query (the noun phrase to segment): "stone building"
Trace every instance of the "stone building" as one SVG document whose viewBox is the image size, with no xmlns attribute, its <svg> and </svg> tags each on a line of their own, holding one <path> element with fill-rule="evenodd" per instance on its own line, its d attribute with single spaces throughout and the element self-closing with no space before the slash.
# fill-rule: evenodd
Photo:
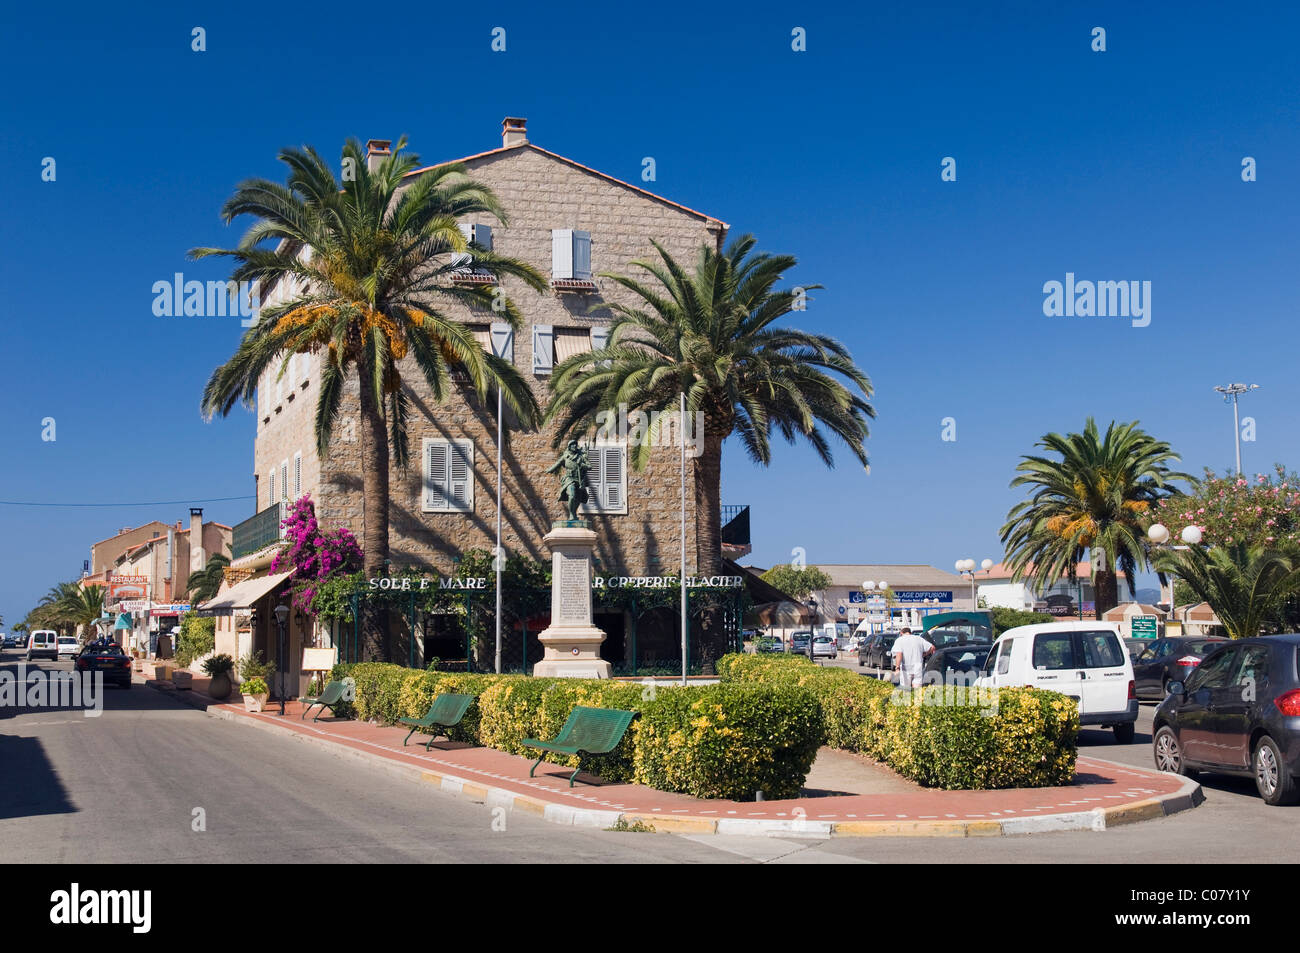
<svg viewBox="0 0 1300 953">
<path fill-rule="evenodd" d="M 651 240 L 657 241 L 687 267 L 693 267 L 701 246 L 722 247 L 728 227 L 726 223 L 529 143 L 524 119 L 506 118 L 500 147 L 458 160 L 472 178 L 492 188 L 509 216 L 508 227 L 483 214 L 462 221 L 462 230 L 497 253 L 524 260 L 550 278 L 550 289 L 541 294 L 508 277 L 500 285 L 524 315 L 525 325 L 514 335 L 487 310 L 460 309 L 459 318 L 472 326 L 481 344 L 512 361 L 529 381 L 540 404 L 546 406 L 551 369 L 568 355 L 603 345 L 612 316 L 603 302 L 634 300 L 600 271 L 631 272 L 630 261 L 654 256 Z M 470 548 L 493 549 L 496 529 L 496 412 L 463 387 L 442 404 L 435 404 L 414 361 L 408 356 L 399 365 L 412 409 L 409 469 L 391 466 L 390 557 L 394 568 L 412 566 L 445 575 L 454 573 L 457 556 Z M 315 450 L 314 413 L 319 390 L 320 356 L 292 357 L 287 374 L 268 369 L 257 392 L 257 431 L 254 456 L 258 514 L 236 531 L 234 568 L 261 566 L 283 504 L 309 493 L 324 527 L 347 526 L 361 539 L 367 502 L 362 498 L 357 379 L 350 376 L 329 452 L 322 460 Z M 632 471 L 625 444 L 593 446 L 590 501 L 580 514 L 598 534 L 597 571 L 613 575 L 652 576 L 675 572 L 680 558 L 679 450 L 676 445 L 657 447 L 644 470 Z M 555 478 L 544 473 L 558 455 L 550 433 L 507 428 L 502 444 L 502 546 L 508 553 L 550 559 L 542 537 L 563 514 Z M 687 461 L 687 535 L 696 522 L 692 473 Z M 388 141 L 371 140 L 367 147 L 372 164 L 390 154 Z M 693 575 L 699 560 L 693 537 L 687 539 L 687 573 Z M 463 281 L 496 282 L 466 262 Z M 411 172 L 412 183 L 427 169 Z"/>
</svg>

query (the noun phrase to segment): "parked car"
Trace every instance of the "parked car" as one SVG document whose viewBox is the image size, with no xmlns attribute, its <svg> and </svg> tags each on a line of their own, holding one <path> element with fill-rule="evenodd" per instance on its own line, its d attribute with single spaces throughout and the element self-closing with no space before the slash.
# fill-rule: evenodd
<svg viewBox="0 0 1300 953">
<path fill-rule="evenodd" d="M 762 635 L 755 638 L 755 649 L 756 653 L 780 653 L 785 651 L 783 640 L 778 636 Z"/>
<path fill-rule="evenodd" d="M 791 634 L 790 652 L 794 653 L 807 655 L 809 651 L 809 645 L 811 638 L 811 631 L 797 631 Z"/>
<path fill-rule="evenodd" d="M 1260 795 L 1268 805 L 1295 804 L 1300 796 L 1300 692 L 1300 634 L 1288 634 L 1230 641 L 1207 654 L 1185 682 L 1171 681 L 1168 695 L 1155 711 L 1153 726 L 1153 753 L 1157 769 L 1190 776 L 1199 771 L 1253 777 Z"/>
<path fill-rule="evenodd" d="M 58 650 L 57 655 L 59 660 L 65 657 L 74 658 L 81 652 L 81 645 L 75 637 L 71 636 L 59 635 L 57 639 Z"/>
<path fill-rule="evenodd" d="M 923 681 L 927 684 L 931 683 L 972 685 L 981 673 L 991 648 L 991 644 L 972 643 L 963 645 L 947 645 L 936 648 L 926 661 L 923 672 Z"/>
<path fill-rule="evenodd" d="M 871 634 L 865 642 L 859 647 L 858 656 L 859 666 L 867 666 L 892 671 L 893 667 L 892 648 L 900 634 L 895 632 L 881 632 Z"/>
<path fill-rule="evenodd" d="M 26 647 L 26 660 L 30 661 L 36 658 L 48 658 L 54 661 L 58 660 L 59 650 L 57 633 L 52 630 L 36 630 L 30 633 Z"/>
<path fill-rule="evenodd" d="M 1174 637 L 1149 641 L 1140 654 L 1132 656 L 1137 696 L 1163 699 L 1168 693 L 1168 686 L 1174 681 L 1186 681 L 1205 656 L 1229 640 L 1218 637 Z"/>
<path fill-rule="evenodd" d="M 1113 728 L 1117 743 L 1129 744 L 1134 739 L 1138 708 L 1132 663 L 1119 637 L 1119 624 L 1083 620 L 1028 625 L 1009 629 L 998 638 L 988 656 L 977 685 L 996 688 L 1020 686 L 1030 686 L 1058 692 L 1078 701 L 1081 724 Z"/>
<path fill-rule="evenodd" d="M 20 633 L 10 633 L 4 637 L 3 648 L 22 648 L 25 644 L 24 636 Z"/>
<path fill-rule="evenodd" d="M 813 658 L 822 657 L 836 658 L 838 653 L 836 637 L 828 635 L 816 635 L 813 640 Z"/>
<path fill-rule="evenodd" d="M 121 646 L 113 642 L 96 641 L 89 644 L 76 657 L 74 667 L 79 672 L 102 672 L 105 683 L 113 682 L 129 689 L 132 684 L 132 661 Z"/>
</svg>

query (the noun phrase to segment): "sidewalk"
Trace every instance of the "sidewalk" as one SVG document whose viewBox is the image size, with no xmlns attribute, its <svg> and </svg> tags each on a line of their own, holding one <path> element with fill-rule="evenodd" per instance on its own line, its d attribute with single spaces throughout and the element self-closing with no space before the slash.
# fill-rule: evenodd
<svg viewBox="0 0 1300 953">
<path fill-rule="evenodd" d="M 417 735 L 403 748 L 406 729 L 331 718 L 327 712 L 319 722 L 301 719 L 302 705 L 290 701 L 282 717 L 277 703 L 261 713 L 246 713 L 240 700 L 219 704 L 201 693 L 207 679 L 194 678 L 195 690 L 178 692 L 165 683 L 146 683 L 216 717 L 282 733 L 341 755 L 361 758 L 384 770 L 405 775 L 475 801 L 533 813 L 559 823 L 606 828 L 619 821 L 651 823 L 658 832 L 827 836 L 992 836 L 1064 830 L 1098 830 L 1195 808 L 1204 798 L 1199 785 L 1189 779 L 1080 755 L 1075 783 L 1067 787 L 984 791 L 925 790 L 895 776 L 856 789 L 870 793 L 849 793 L 855 755 L 824 748 L 808 780 L 813 786 L 830 782 L 830 790 L 808 790 L 798 799 L 743 802 L 699 799 L 631 784 L 608 784 L 582 774 L 572 789 L 567 784 L 570 769 L 543 761 L 534 779 L 527 776 L 532 760 L 493 750 L 438 740 L 427 753 Z"/>
</svg>

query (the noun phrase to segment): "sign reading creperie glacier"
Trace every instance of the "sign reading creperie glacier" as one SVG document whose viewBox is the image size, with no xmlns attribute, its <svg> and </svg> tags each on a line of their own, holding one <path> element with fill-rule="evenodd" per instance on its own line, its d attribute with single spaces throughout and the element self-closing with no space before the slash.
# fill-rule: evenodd
<svg viewBox="0 0 1300 953">
<path fill-rule="evenodd" d="M 396 591 L 422 591 L 432 588 L 447 590 L 485 590 L 488 586 L 488 577 L 376 577 L 368 580 L 370 589 Z M 609 576 L 611 577 L 592 577 L 591 588 L 596 589 L 644 588 L 671 589 L 680 587 L 680 578 L 673 576 Z M 739 588 L 745 584 L 742 576 L 712 576 L 706 577 L 688 576 L 686 580 L 687 588 Z"/>
</svg>

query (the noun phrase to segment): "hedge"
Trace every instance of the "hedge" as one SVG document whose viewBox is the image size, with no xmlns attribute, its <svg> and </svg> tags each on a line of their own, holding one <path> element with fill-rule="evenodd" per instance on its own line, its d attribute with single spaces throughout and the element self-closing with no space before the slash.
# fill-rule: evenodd
<svg viewBox="0 0 1300 953">
<path fill-rule="evenodd" d="M 761 790 L 767 798 L 797 797 L 826 731 L 817 694 L 798 685 L 766 686 L 735 684 L 679 688 L 608 680 L 536 678 L 517 675 L 471 674 L 421 671 L 383 663 L 335 665 L 331 679 L 354 678 L 357 695 L 352 705 L 358 718 L 391 725 L 403 717 L 423 717 L 438 692 L 463 692 L 477 699 L 450 738 L 530 757 L 543 753 L 523 746 L 523 738 L 554 738 L 575 706 L 618 708 L 640 712 L 615 750 L 607 755 L 574 757 L 547 752 L 547 760 L 588 771 L 612 782 L 631 781 L 699 797 L 750 800 Z"/>
<path fill-rule="evenodd" d="M 1078 714 L 1076 702 L 1061 694 L 1029 688 L 1002 689 L 994 693 L 949 686 L 929 686 L 915 692 L 901 690 L 886 682 L 862 677 L 846 669 L 820 667 L 801 656 L 731 654 L 719 660 L 718 670 L 724 684 L 758 684 L 767 687 L 792 686 L 810 690 L 820 704 L 830 746 L 867 754 L 890 765 L 903 776 L 929 787 L 975 789 L 1058 786 L 1073 780 L 1077 750 Z"/>
</svg>

